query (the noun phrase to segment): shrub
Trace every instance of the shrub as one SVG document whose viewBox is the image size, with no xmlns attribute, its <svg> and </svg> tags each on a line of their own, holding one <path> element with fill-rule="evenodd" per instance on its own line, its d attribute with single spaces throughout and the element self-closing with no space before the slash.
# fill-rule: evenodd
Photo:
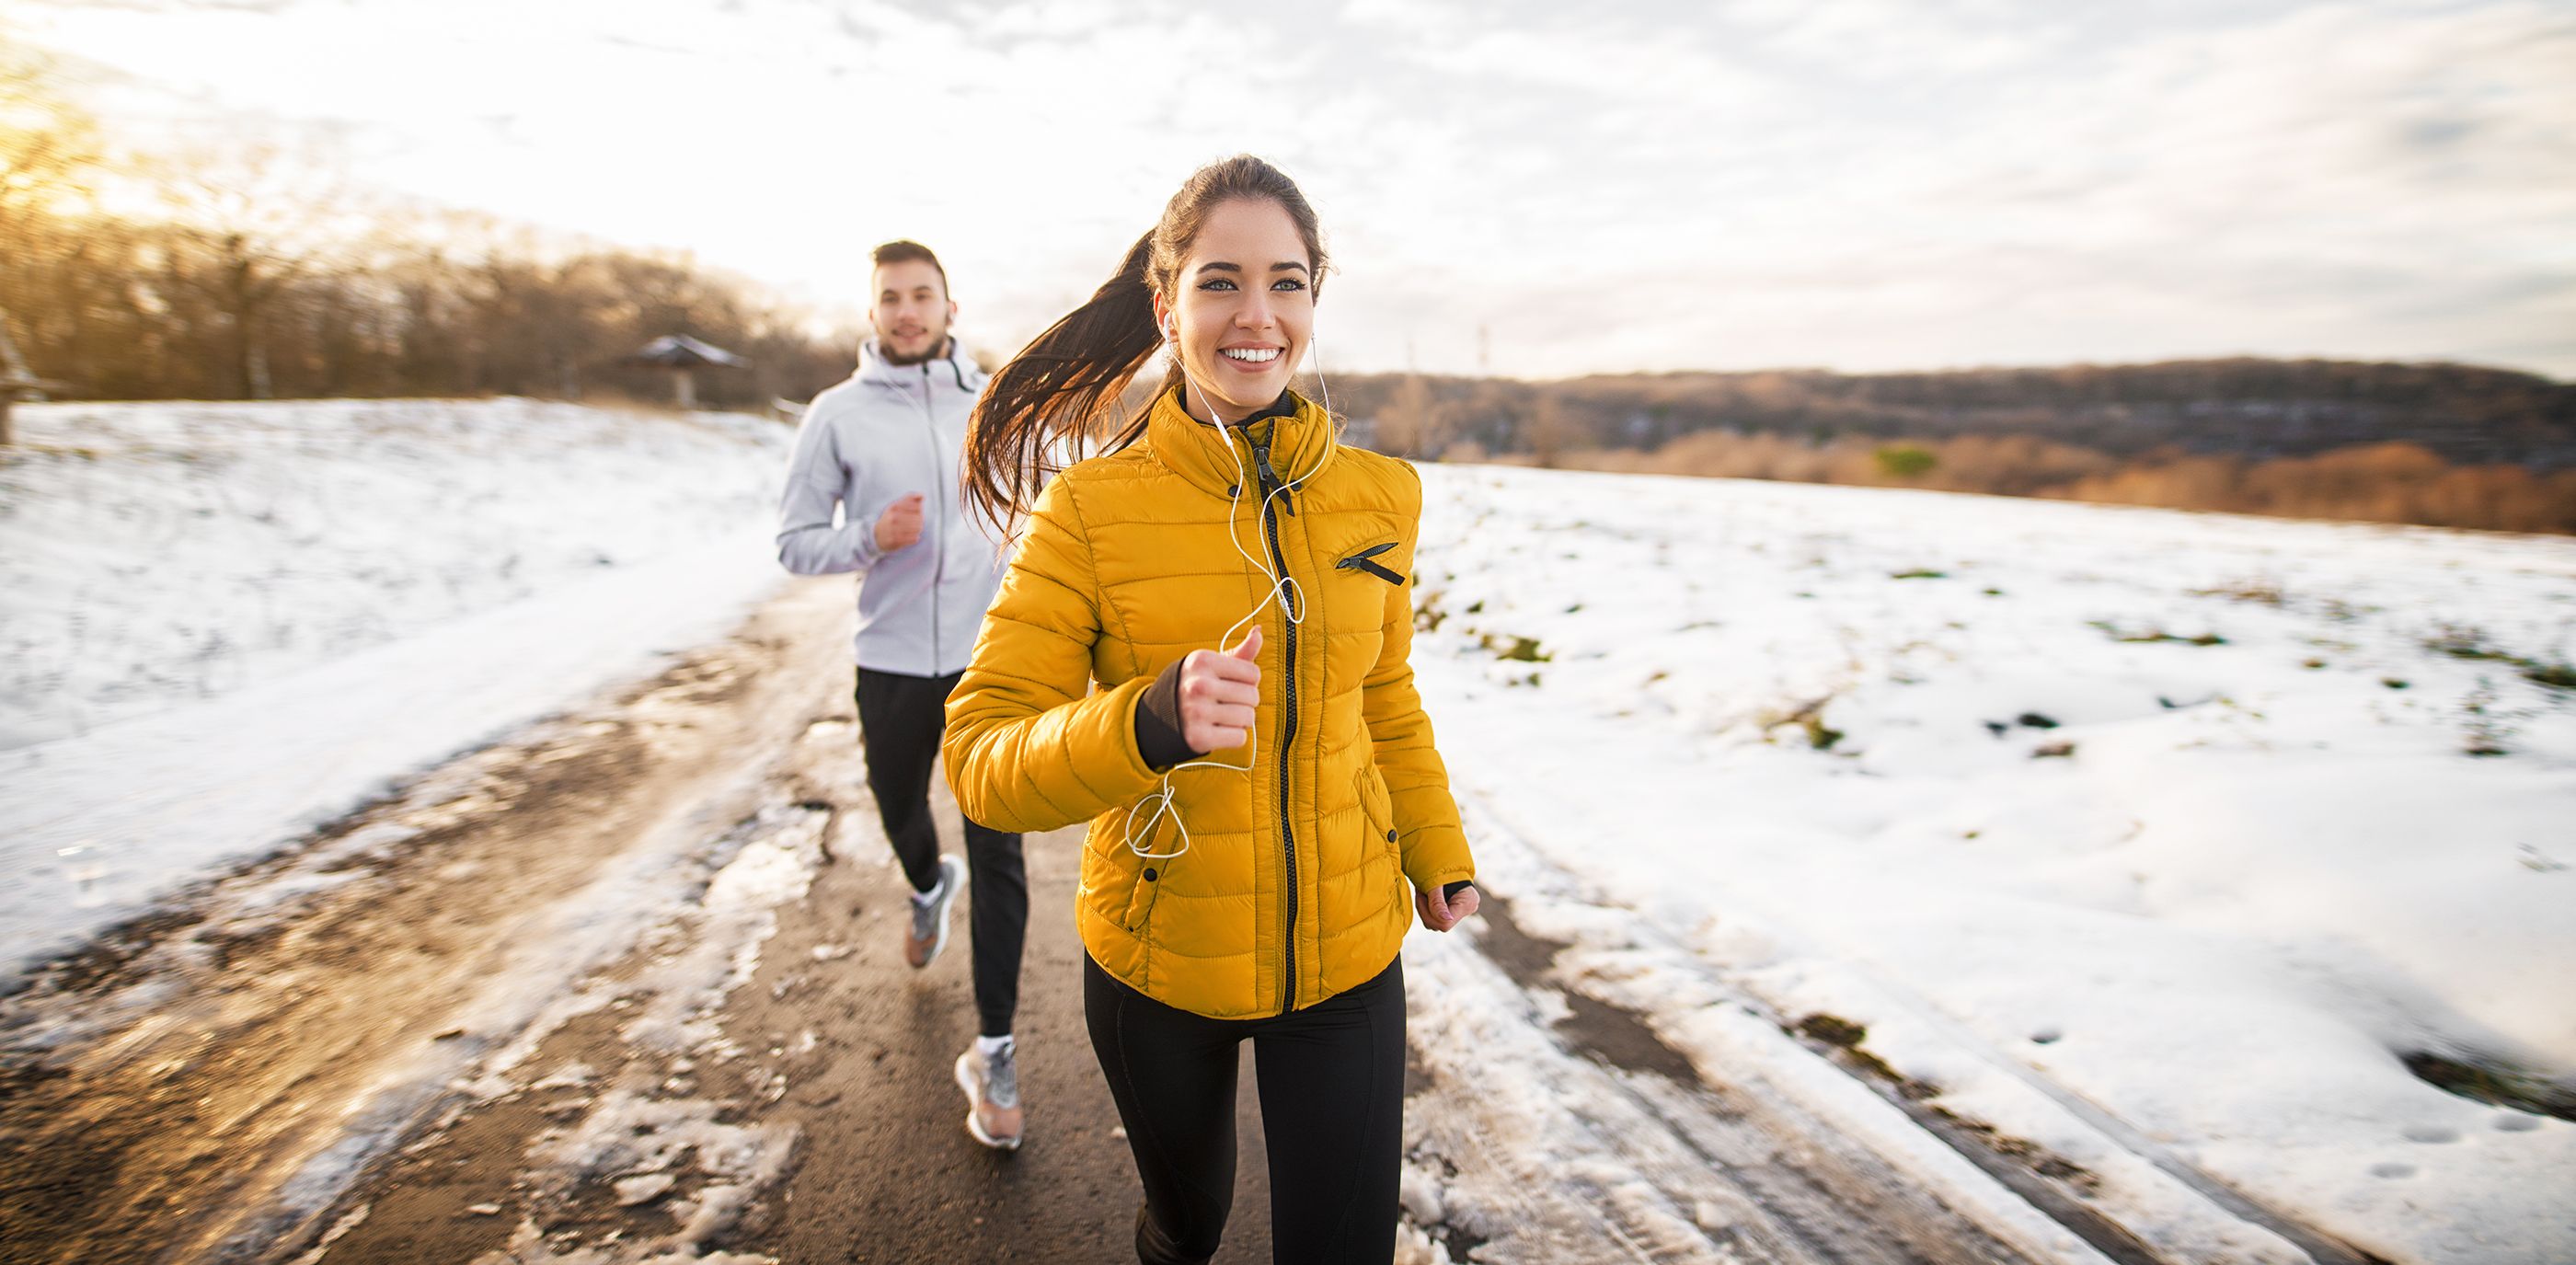
<svg viewBox="0 0 2576 1265">
<path fill-rule="evenodd" d="M 1874 456 L 1880 470 L 1889 476 L 1901 479 L 1912 479 L 1930 472 L 1940 463 L 1936 454 L 1920 445 L 1884 445 L 1875 451 Z"/>
</svg>

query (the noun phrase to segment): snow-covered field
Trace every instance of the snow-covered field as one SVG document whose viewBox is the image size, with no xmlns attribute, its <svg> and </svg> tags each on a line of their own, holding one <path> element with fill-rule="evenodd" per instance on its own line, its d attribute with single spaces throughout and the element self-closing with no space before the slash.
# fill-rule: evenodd
<svg viewBox="0 0 2576 1265">
<path fill-rule="evenodd" d="M 1873 1055 L 1935 1105 L 2092 1171 L 2098 1200 L 2153 1241 L 2203 1243 L 2210 1259 L 2267 1253 L 2226 1210 L 2235 1193 L 2374 1252 L 2413 1262 L 2576 1260 L 2576 1123 L 2454 1096 L 2414 1077 L 2404 1058 L 2428 1055 L 2482 1068 L 2564 1105 L 2576 1081 L 2576 677 L 2576 541 L 2302 523 L 1924 493 L 1469 468 L 1430 468 L 1418 572 L 1426 628 L 1415 655 L 1447 758 L 1471 809 L 1582 900 L 1531 889 L 1526 865 L 1493 876 L 1527 926 L 1591 950 L 1602 988 L 1654 1017 L 1659 1033 L 1710 1069 L 1729 1062 L 1719 999 L 1742 996 Z"/>
<path fill-rule="evenodd" d="M 1550 979 L 1638 1015 L 1700 1074 L 1832 1127 L 2002 1240 L 2055 1250 L 2063 1236 L 1911 1123 L 1938 1109 L 2080 1183 L 2085 1199 L 2177 1260 L 2299 1260 L 2283 1230 L 2305 1225 L 2400 1262 L 2576 1259 L 2576 1123 L 2445 1093 L 2407 1069 L 2476 1068 L 2510 1099 L 2576 1102 L 2576 541 L 2313 524 L 1866 489 L 1429 467 L 1416 661 L 1486 872 L 1518 933 L 1559 944 Z M 638 414 L 510 401 L 25 407 L 22 449 L 0 460 L 0 972 L 12 973 L 444 760 L 720 634 L 781 581 L 768 540 L 789 430 L 754 418 Z M 1633 1225 L 1704 1215 L 1733 1177 L 1628 1181 L 1676 1161 L 1616 1132 L 1637 1107 L 1603 1085 L 1588 1099 L 1523 1103 L 1534 1154 L 1638 1200 Z M 1526 1067 L 1548 1043 L 1475 1011 L 1512 995 L 1467 936 L 1416 939 L 1418 1030 L 1519 1041 L 1431 1059 L 1482 1093 L 1574 1080 Z M 1877 1097 L 1811 1056 L 1842 1044 L 1891 1078 Z M 1468 1172 L 1446 1194 L 1455 1209 L 1494 1195 Z M 1644 1197 L 1702 1189 L 1700 1209 Z"/>
<path fill-rule="evenodd" d="M 645 669 L 656 651 L 684 649 L 721 633 L 782 578 L 768 543 L 790 429 L 750 416 L 656 414 L 509 400 L 23 406 L 16 414 L 22 447 L 0 459 L 0 917 L 0 967 L 10 971 L 137 911 L 216 865 L 260 853 L 386 789 L 392 781 Z"/>
</svg>

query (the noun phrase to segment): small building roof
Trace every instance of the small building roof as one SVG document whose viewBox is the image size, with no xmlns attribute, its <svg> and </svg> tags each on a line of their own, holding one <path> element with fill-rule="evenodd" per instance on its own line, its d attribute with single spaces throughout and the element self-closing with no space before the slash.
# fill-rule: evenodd
<svg viewBox="0 0 2576 1265">
<path fill-rule="evenodd" d="M 656 338 L 625 359 L 630 362 L 682 368 L 714 365 L 744 367 L 751 363 L 739 355 L 686 335 L 673 334 Z"/>
</svg>

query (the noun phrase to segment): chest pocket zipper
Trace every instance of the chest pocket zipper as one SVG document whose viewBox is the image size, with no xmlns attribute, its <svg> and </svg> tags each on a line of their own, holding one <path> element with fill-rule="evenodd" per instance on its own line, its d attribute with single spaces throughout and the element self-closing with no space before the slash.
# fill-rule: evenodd
<svg viewBox="0 0 2576 1265">
<path fill-rule="evenodd" d="M 1406 583 L 1406 577 L 1372 560 L 1398 547 L 1399 541 L 1388 541 L 1368 548 L 1336 562 L 1335 567 L 1340 570 L 1362 570 L 1400 588 Z"/>
</svg>

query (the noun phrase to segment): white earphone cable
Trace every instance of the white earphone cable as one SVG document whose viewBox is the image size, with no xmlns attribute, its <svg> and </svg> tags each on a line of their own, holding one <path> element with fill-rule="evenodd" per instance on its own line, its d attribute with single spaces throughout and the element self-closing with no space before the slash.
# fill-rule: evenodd
<svg viewBox="0 0 2576 1265">
<path fill-rule="evenodd" d="M 1171 781 L 1172 774 L 1191 768 L 1218 769 L 1250 773 L 1257 762 L 1257 728 L 1247 730 L 1245 763 L 1237 765 L 1211 759 L 1195 759 L 1176 764 L 1162 773 L 1158 789 L 1131 806 L 1124 821 L 1125 845 L 1139 857 L 1150 860 L 1168 860 L 1185 854 L 1191 845 L 1188 829 L 1178 810 Z M 1302 591 L 1293 576 L 1273 571 L 1265 561 L 1243 546 L 1239 528 L 1241 491 L 1248 476 L 1228 425 L 1220 420 L 1212 422 L 1236 466 L 1237 478 L 1230 487 L 1228 541 L 1270 583 L 1259 602 L 1220 636 L 1214 650 L 1223 654 L 1239 630 L 1260 617 L 1275 600 L 1291 625 L 1302 626 L 1305 610 Z M 1150 841 L 1159 822 L 1168 815 L 1178 836 L 1178 848 L 1161 853 L 1139 845 L 1137 814 L 1153 806 L 1142 824 L 1143 836 Z M 1266 492 L 1261 503 L 1262 514 L 1271 513 L 1271 499 L 1287 494 L 1304 482 L 1303 475 Z M 1202 392 L 1199 401 L 1212 419 L 1219 416 Z M 1183 372 L 1182 389 L 1186 392 L 1196 389 Z"/>
</svg>

